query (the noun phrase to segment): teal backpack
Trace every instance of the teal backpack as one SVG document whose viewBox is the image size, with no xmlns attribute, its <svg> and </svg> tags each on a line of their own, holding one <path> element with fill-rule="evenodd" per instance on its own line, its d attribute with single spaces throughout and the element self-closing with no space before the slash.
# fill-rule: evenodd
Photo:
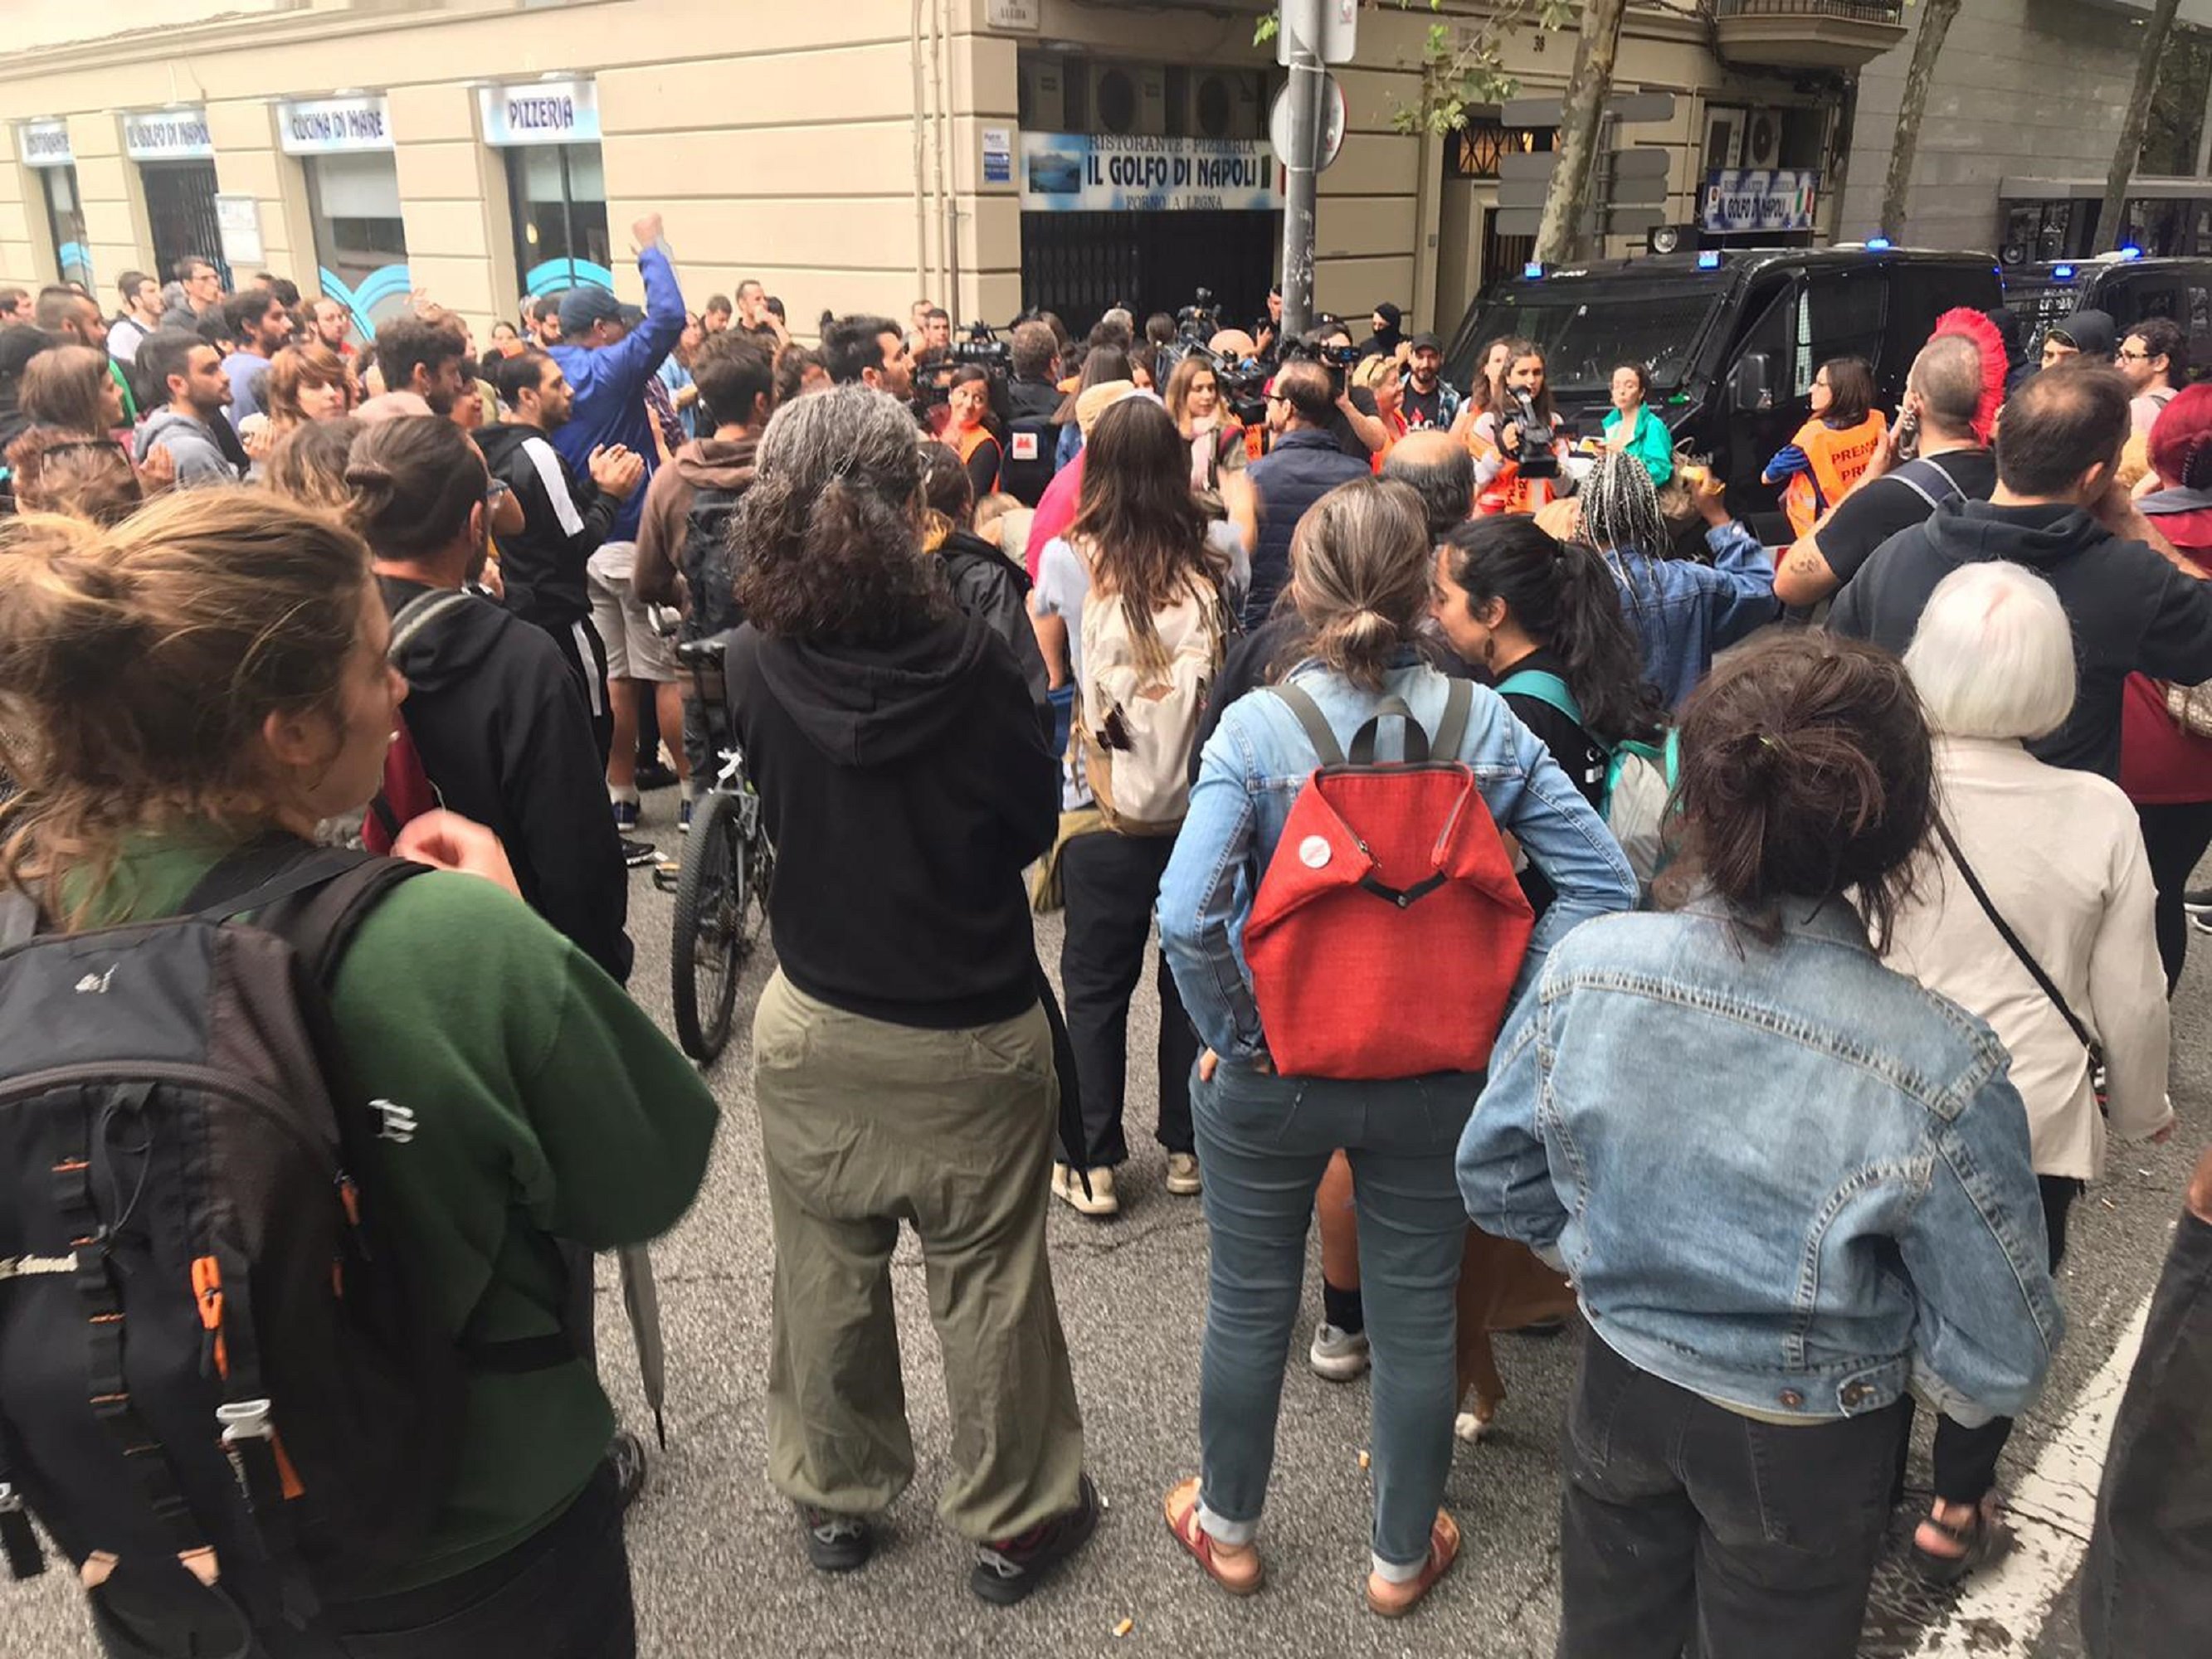
<svg viewBox="0 0 2212 1659">
<path fill-rule="evenodd" d="M 1679 734 L 1670 728 L 1658 744 L 1628 739 L 1606 748 L 1609 759 L 1597 811 L 1619 842 L 1644 892 L 1668 860 L 1665 831 L 1679 771 Z M 1569 685 L 1557 675 L 1533 668 L 1510 674 L 1494 688 L 1499 695 L 1517 694 L 1540 701 L 1583 727 L 1583 716 Z"/>
</svg>

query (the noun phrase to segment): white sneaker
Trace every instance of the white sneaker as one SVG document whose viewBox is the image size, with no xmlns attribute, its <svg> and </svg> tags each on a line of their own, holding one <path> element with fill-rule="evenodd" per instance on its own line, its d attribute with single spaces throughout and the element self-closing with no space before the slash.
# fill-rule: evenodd
<svg viewBox="0 0 2212 1659">
<path fill-rule="evenodd" d="M 1364 1332 L 1347 1333 L 1323 1321 L 1317 1328 L 1308 1355 L 1311 1369 L 1319 1376 L 1332 1382 L 1346 1382 L 1356 1379 L 1370 1369 L 1370 1341 Z"/>
<path fill-rule="evenodd" d="M 1197 1158 L 1194 1153 L 1171 1152 L 1168 1156 L 1165 1189 L 1170 1194 L 1180 1196 L 1195 1195 L 1202 1191 L 1202 1180 Z"/>
<path fill-rule="evenodd" d="M 1113 1170 L 1106 1166 L 1088 1170 L 1090 1191 L 1086 1195 L 1083 1183 L 1070 1165 L 1056 1163 L 1054 1166 L 1052 1194 L 1085 1216 L 1107 1217 L 1117 1214 L 1120 1207 L 1114 1188 Z"/>
</svg>

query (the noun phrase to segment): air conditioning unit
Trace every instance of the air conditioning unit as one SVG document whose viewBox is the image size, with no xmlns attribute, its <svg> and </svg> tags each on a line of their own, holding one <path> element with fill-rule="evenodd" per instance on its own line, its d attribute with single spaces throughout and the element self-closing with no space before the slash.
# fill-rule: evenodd
<svg viewBox="0 0 2212 1659">
<path fill-rule="evenodd" d="M 1060 132 L 1067 131 L 1065 87 L 1066 64 L 1048 58 L 1024 56 L 1018 68 L 1018 126 L 1024 131 Z"/>
<path fill-rule="evenodd" d="M 1751 109 L 1745 127 L 1743 167 L 1753 169 L 1772 169 L 1780 164 L 1784 125 L 1782 111 L 1770 107 Z"/>
<path fill-rule="evenodd" d="M 1167 133 L 1165 76 L 1163 68 L 1109 63 L 1091 64 L 1089 106 L 1093 131 L 1116 135 L 1163 137 Z"/>
<path fill-rule="evenodd" d="M 1191 136 L 1212 139 L 1257 139 L 1266 135 L 1266 106 L 1261 95 L 1260 77 L 1255 72 L 1195 69 L 1189 74 L 1182 131 Z"/>
<path fill-rule="evenodd" d="M 1743 137 L 1747 112 L 1739 106 L 1708 106 L 1705 113 L 1704 148 L 1704 167 L 1706 171 L 1736 168 L 1744 165 Z"/>
</svg>

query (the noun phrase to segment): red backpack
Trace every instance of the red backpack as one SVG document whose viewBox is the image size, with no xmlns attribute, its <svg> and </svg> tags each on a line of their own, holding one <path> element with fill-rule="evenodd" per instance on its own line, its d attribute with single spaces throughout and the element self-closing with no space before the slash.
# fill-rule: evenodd
<svg viewBox="0 0 2212 1659">
<path fill-rule="evenodd" d="M 1354 736 L 1348 762 L 1312 698 L 1291 682 L 1270 688 L 1297 715 L 1322 763 L 1297 796 L 1255 896 L 1243 943 L 1268 1047 L 1278 1070 L 1286 1075 L 1354 1079 L 1395 1079 L 1438 1072 L 1479 1072 L 1486 1067 L 1534 927 L 1533 913 L 1516 879 L 1510 856 L 1469 769 L 1456 755 L 1472 709 L 1472 684 L 1455 679 L 1433 744 L 1400 698 L 1387 699 Z M 1405 760 L 1382 763 L 1374 757 L 1379 725 L 1393 716 L 1405 723 Z"/>
<path fill-rule="evenodd" d="M 427 773 L 407 726 L 404 704 L 386 755 L 381 787 L 366 811 L 362 830 L 362 844 L 372 853 L 388 855 L 405 823 L 443 805 L 439 792 Z M 434 590 L 410 599 L 394 617 L 386 659 L 398 666 L 403 649 L 428 625 L 448 612 L 472 602 L 471 596 L 460 590 Z"/>
</svg>

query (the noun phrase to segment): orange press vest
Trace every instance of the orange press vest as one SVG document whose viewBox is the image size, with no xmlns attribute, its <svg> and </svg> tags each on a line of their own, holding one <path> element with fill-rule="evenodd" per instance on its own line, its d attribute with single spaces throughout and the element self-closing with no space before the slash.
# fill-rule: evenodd
<svg viewBox="0 0 2212 1659">
<path fill-rule="evenodd" d="M 1817 418 L 1808 422 L 1792 441 L 1808 457 L 1811 471 L 1792 474 L 1784 491 L 1784 507 L 1798 537 L 1809 532 L 1823 508 L 1833 506 L 1859 479 L 1886 435 L 1887 420 L 1881 410 L 1873 410 L 1858 425 L 1833 429 Z"/>
</svg>

